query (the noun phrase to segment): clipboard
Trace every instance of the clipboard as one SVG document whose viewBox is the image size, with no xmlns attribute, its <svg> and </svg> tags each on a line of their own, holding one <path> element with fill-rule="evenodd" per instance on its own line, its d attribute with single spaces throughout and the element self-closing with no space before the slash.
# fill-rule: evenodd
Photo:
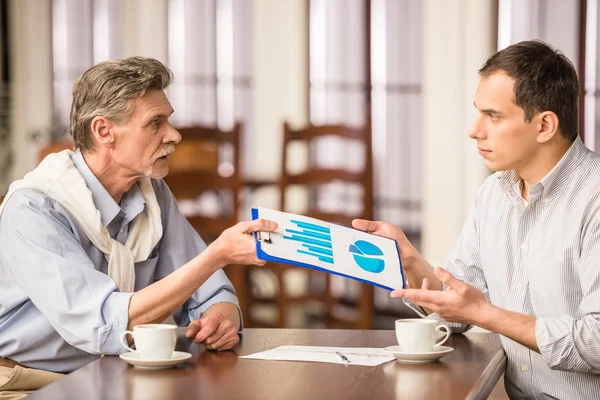
<svg viewBox="0 0 600 400">
<path fill-rule="evenodd" d="M 269 232 L 254 232 L 257 257 L 262 260 L 282 263 L 321 271 L 360 281 L 389 291 L 406 287 L 404 274 L 397 244 L 394 240 L 371 234 L 351 228 L 295 214 L 283 212 L 262 207 L 252 208 L 252 219 L 264 218 L 278 223 L 277 231 Z"/>
</svg>

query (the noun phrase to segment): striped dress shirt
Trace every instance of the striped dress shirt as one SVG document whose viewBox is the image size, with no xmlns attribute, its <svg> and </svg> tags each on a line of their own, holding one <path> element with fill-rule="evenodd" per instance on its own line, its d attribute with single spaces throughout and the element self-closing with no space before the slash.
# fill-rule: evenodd
<svg viewBox="0 0 600 400">
<path fill-rule="evenodd" d="M 508 360 L 505 378 L 506 390 L 511 399 L 600 399 L 600 156 L 590 151 L 578 138 L 556 166 L 538 183 L 531 186 L 529 204 L 525 204 L 521 195 L 521 180 L 515 171 L 498 172 L 490 176 L 481 187 L 455 247 L 448 256 L 445 268 L 456 277 L 480 289 L 491 303 L 501 308 L 536 317 L 535 334 L 541 354 L 503 336 L 501 338 Z M 450 324 L 454 332 L 463 332 L 469 329 L 468 325 Z M 421 309 L 407 301 L 408 305 L 425 318 Z M 432 314 L 426 318 L 441 320 L 439 316 Z"/>
</svg>

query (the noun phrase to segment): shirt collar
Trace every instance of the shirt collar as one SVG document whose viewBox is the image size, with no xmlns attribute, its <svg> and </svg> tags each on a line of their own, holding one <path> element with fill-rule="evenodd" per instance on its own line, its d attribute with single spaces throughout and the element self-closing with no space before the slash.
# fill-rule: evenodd
<svg viewBox="0 0 600 400">
<path fill-rule="evenodd" d="M 121 206 L 116 202 L 89 168 L 85 161 L 81 152 L 78 150 L 72 154 L 72 160 L 75 167 L 82 176 L 92 194 L 93 201 L 101 216 L 101 222 L 105 228 L 120 214 L 128 222 L 134 219 L 144 209 L 145 201 L 138 186 L 137 182 L 126 192 L 121 200 Z"/>
<path fill-rule="evenodd" d="M 568 178 L 587 155 L 589 151 L 578 136 L 576 139 L 560 160 L 544 178 L 539 182 L 531 186 L 530 193 L 535 198 L 544 195 L 545 199 L 550 199 L 554 197 L 568 180 Z M 521 179 L 515 170 L 509 170 L 498 175 L 500 188 L 508 194 L 517 194 L 520 202 L 521 196 Z"/>
</svg>

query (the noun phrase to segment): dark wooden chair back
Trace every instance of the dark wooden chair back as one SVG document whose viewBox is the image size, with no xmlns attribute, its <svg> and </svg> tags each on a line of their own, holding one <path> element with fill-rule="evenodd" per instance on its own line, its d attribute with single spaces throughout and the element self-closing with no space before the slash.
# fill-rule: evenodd
<svg viewBox="0 0 600 400">
<path fill-rule="evenodd" d="M 49 142 L 48 144 L 40 149 L 38 153 L 38 163 L 42 161 L 48 154 L 59 152 L 63 150 L 69 149 L 73 149 L 74 144 L 70 136 L 58 140 Z"/>
<path fill-rule="evenodd" d="M 239 210 L 239 193 L 242 183 L 240 168 L 240 124 L 236 123 L 231 131 L 223 131 L 216 128 L 204 126 L 194 126 L 177 129 L 182 136 L 182 142 L 176 146 L 176 151 L 169 157 L 170 171 L 164 179 L 178 201 L 187 200 L 197 200 L 206 193 L 211 193 L 219 198 L 219 209 L 214 213 L 205 213 L 200 209 L 198 213 L 188 216 L 189 221 L 205 240 L 210 243 L 218 237 L 223 230 L 237 223 Z M 223 153 L 233 154 L 230 160 L 223 160 Z"/>
<path fill-rule="evenodd" d="M 310 126 L 304 129 L 293 130 L 287 122 L 284 125 L 284 132 L 282 156 L 282 168 L 280 182 L 280 210 L 287 210 L 288 188 L 293 185 L 306 187 L 313 192 L 305 215 L 342 225 L 351 226 L 352 219 L 357 218 L 371 219 L 373 210 L 373 177 L 372 142 L 370 124 L 360 129 L 339 125 Z M 348 141 L 360 142 L 364 150 L 363 168 L 359 171 L 355 171 L 343 168 L 329 169 L 318 167 L 309 162 L 308 170 L 296 173 L 289 172 L 288 165 L 288 149 L 293 142 L 304 142 L 310 149 L 312 142 L 325 137 L 338 137 Z M 315 198 L 319 194 L 314 192 L 318 186 L 330 183 L 335 181 L 358 185 L 362 190 L 362 210 L 360 214 L 348 214 L 344 212 L 327 212 L 320 210 L 316 203 Z"/>
<path fill-rule="evenodd" d="M 224 131 L 215 127 L 203 126 L 193 126 L 178 128 L 183 140 L 175 147 L 175 151 L 169 158 L 169 173 L 164 179 L 178 202 L 201 202 L 204 196 L 212 196 L 212 204 L 218 206 L 216 209 L 206 210 L 195 206 L 196 213 L 186 214 L 187 219 L 207 244 L 217 239 L 222 232 L 238 222 L 240 192 L 242 185 L 240 144 L 242 126 L 237 122 L 230 131 Z M 244 317 L 247 313 L 245 306 L 246 279 L 244 267 L 235 265 L 225 267 L 225 272 L 236 289 Z"/>
<path fill-rule="evenodd" d="M 302 214 L 311 217 L 346 226 L 351 226 L 351 221 L 355 218 L 372 219 L 373 211 L 373 169 L 371 129 L 369 124 L 359 129 L 341 125 L 309 126 L 303 129 L 292 129 L 288 123 L 283 124 L 282 168 L 279 182 L 280 202 L 280 210 L 290 211 L 288 204 L 290 194 L 288 192 L 291 187 L 305 187 L 309 194 L 308 205 Z M 298 303 L 318 302 L 324 311 L 326 326 L 360 329 L 368 329 L 372 325 L 374 297 L 373 286 L 360 283 L 359 298 L 337 298 L 332 291 L 332 275 L 316 271 L 309 271 L 313 278 L 319 278 L 325 281 L 325 291 L 315 293 L 311 291 L 304 296 L 296 297 L 287 294 L 285 288 L 285 273 L 295 267 L 278 264 L 273 266 L 273 270 L 278 278 L 279 288 L 277 296 L 278 314 L 278 326 L 283 327 L 288 326 L 288 314 L 291 307 Z M 288 166 L 290 146 L 295 142 L 302 142 L 310 149 L 316 141 L 326 137 L 342 138 L 343 142 L 350 141 L 360 143 L 363 150 L 362 170 L 354 170 L 343 168 L 323 168 L 310 161 L 307 169 L 301 172 L 290 172 Z M 348 212 L 348 207 L 341 207 L 334 211 L 320 209 L 318 199 L 321 191 L 326 189 L 322 186 L 334 182 L 340 182 L 345 185 L 359 186 L 362 194 L 360 201 L 363 209 L 357 213 Z M 341 306 L 352 309 L 351 314 L 356 317 L 347 318 L 339 317 L 334 311 Z"/>
</svg>

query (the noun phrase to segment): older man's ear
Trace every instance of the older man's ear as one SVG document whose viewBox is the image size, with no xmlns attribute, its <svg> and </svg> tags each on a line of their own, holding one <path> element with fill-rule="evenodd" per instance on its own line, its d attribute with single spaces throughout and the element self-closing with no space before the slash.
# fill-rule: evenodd
<svg viewBox="0 0 600 400">
<path fill-rule="evenodd" d="M 103 145 L 112 145 L 115 140 L 114 133 L 111 128 L 112 123 L 106 118 L 102 116 L 97 116 L 92 120 L 90 128 L 96 143 Z"/>
</svg>

